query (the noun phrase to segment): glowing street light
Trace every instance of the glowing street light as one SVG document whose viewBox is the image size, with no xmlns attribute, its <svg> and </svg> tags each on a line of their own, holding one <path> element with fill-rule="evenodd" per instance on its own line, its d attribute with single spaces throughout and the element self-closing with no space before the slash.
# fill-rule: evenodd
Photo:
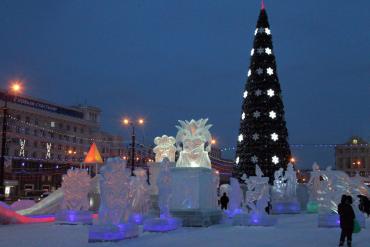
<svg viewBox="0 0 370 247">
<path fill-rule="evenodd" d="M 214 145 L 218 142 L 217 141 L 216 139 L 212 139 L 211 142 L 212 145 Z"/>
<path fill-rule="evenodd" d="M 15 82 L 12 82 L 10 86 L 10 90 L 8 90 L 12 93 L 13 93 L 17 94 L 22 92 L 23 88 L 21 82 L 17 81 L 13 81 Z"/>
<path fill-rule="evenodd" d="M 293 157 L 290 158 L 290 163 L 292 163 L 294 165 L 296 163 L 296 159 Z"/>
<path fill-rule="evenodd" d="M 131 144 L 131 176 L 134 176 L 135 158 L 135 142 L 136 138 L 135 133 L 135 126 L 137 125 L 141 126 L 144 125 L 145 121 L 143 118 L 138 118 L 135 122 L 126 117 L 122 119 L 122 124 L 126 126 L 130 126 L 129 125 L 132 127 Z M 137 161 L 139 160 L 137 157 Z"/>
</svg>

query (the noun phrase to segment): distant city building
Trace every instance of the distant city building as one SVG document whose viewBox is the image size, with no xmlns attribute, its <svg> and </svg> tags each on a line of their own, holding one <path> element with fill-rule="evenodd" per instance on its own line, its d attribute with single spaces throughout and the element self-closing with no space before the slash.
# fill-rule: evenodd
<svg viewBox="0 0 370 247">
<path fill-rule="evenodd" d="M 359 172 L 360 176 L 366 176 L 366 177 L 370 175 L 370 148 L 369 144 L 360 137 L 352 136 L 347 142 L 342 145 L 338 145 L 335 147 L 335 151 L 336 169 L 344 171 L 352 176 Z"/>
<path fill-rule="evenodd" d="M 123 156 L 124 150 L 122 137 L 105 132 L 101 130 L 100 121 L 101 110 L 99 108 L 90 106 L 81 106 L 67 107 L 55 104 L 42 100 L 26 96 L 22 96 L 8 95 L 7 140 L 6 144 L 5 161 L 6 194 L 11 195 L 23 195 L 28 191 L 42 190 L 47 191 L 53 190 L 60 186 L 62 177 L 66 170 L 72 167 L 78 167 L 82 161 L 92 142 L 96 143 L 101 154 L 104 159 L 115 156 Z M 7 95 L 4 91 L 0 91 L 0 106 L 3 106 Z M 0 122 L 3 123 L 3 113 L 1 111 Z"/>
</svg>

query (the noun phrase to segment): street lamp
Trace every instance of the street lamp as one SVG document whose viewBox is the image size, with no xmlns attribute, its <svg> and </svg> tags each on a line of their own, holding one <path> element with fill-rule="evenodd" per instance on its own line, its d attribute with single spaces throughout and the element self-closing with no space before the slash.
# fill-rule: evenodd
<svg viewBox="0 0 370 247">
<path fill-rule="evenodd" d="M 211 142 L 212 145 L 216 145 L 217 141 L 216 139 L 212 139 Z"/>
<path fill-rule="evenodd" d="M 135 127 L 138 125 L 144 125 L 145 122 L 143 118 L 139 118 L 136 122 L 129 119 L 130 118 L 125 118 L 122 120 L 122 124 L 126 126 L 130 126 L 132 127 L 131 144 L 131 176 L 134 176 L 135 160 L 135 142 L 136 138 L 135 133 Z"/>
<path fill-rule="evenodd" d="M 22 85 L 19 81 L 15 81 L 11 83 L 9 88 L 7 92 L 5 93 L 4 98 L 3 114 L 2 131 L 2 135 L 0 163 L 0 199 L 3 200 L 5 199 L 5 194 L 4 187 L 5 189 L 4 178 L 5 156 L 6 143 L 7 137 L 7 126 L 8 108 L 8 104 L 9 96 L 12 95 L 16 95 L 22 92 Z"/>
</svg>

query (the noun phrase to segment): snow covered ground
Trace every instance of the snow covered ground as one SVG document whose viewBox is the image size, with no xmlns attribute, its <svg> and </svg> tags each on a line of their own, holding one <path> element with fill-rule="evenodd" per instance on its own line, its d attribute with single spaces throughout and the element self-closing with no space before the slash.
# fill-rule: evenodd
<svg viewBox="0 0 370 247">
<path fill-rule="evenodd" d="M 4 225 L 0 226 L 0 246 L 3 247 L 71 247 L 82 247 L 86 246 L 93 247 L 116 247 L 120 246 L 137 247 L 154 247 L 158 246 L 163 247 L 196 247 L 201 246 L 224 247 L 236 247 L 240 246 L 247 247 L 289 247 L 293 246 L 306 247 L 322 247 L 337 246 L 339 238 L 340 230 L 338 229 L 317 228 L 317 215 L 308 215 L 302 214 L 296 215 L 278 216 L 278 224 L 274 227 L 248 227 L 232 226 L 224 224 L 212 226 L 207 228 L 184 228 L 168 233 L 142 233 L 139 238 L 132 239 L 114 243 L 87 243 L 88 230 L 88 226 L 78 226 L 56 225 L 52 223 L 20 225 Z M 353 235 L 353 247 L 370 247 L 370 229 L 362 229 L 361 233 Z M 370 220 L 366 223 L 369 227 Z"/>
</svg>

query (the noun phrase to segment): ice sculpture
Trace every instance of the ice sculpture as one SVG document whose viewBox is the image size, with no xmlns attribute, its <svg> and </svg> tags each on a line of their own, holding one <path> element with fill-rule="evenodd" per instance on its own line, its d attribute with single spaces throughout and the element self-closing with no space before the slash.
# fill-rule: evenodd
<svg viewBox="0 0 370 247">
<path fill-rule="evenodd" d="M 62 209 L 73 210 L 88 210 L 89 208 L 88 196 L 87 195 L 89 191 L 91 179 L 87 172 L 87 170 L 83 169 L 69 169 L 66 175 L 63 175 L 62 190 L 64 194 L 64 197 L 62 205 Z"/>
<path fill-rule="evenodd" d="M 160 210 L 160 217 L 151 219 L 145 220 L 143 226 L 144 231 L 160 232 L 164 232 L 174 230 L 181 226 L 181 219 L 173 218 L 170 213 L 169 206 L 172 194 L 172 186 L 171 188 L 172 180 L 172 176 L 170 172 L 170 165 L 169 160 L 166 156 L 162 162 L 160 171 L 159 175 L 157 179 L 157 183 L 159 191 L 158 202 Z"/>
<path fill-rule="evenodd" d="M 296 197 L 297 180 L 296 173 L 294 169 L 293 164 L 289 163 L 287 167 L 287 169 L 284 175 L 284 179 L 286 182 L 286 188 L 285 197 L 289 199 L 295 199 Z"/>
<path fill-rule="evenodd" d="M 282 172 L 282 168 L 275 172 L 275 177 L 273 189 L 272 205 L 272 214 L 295 214 L 300 212 L 301 206 L 296 196 L 297 184 L 297 179 L 293 164 L 288 164 L 287 169 L 283 177 Z"/>
<path fill-rule="evenodd" d="M 92 226 L 89 230 L 89 242 L 110 241 L 115 241 L 138 236 L 138 227 L 136 224 L 126 223 L 130 213 L 130 200 L 129 196 L 130 190 L 130 184 L 128 175 L 126 169 L 126 162 L 119 158 L 109 158 L 100 170 L 100 191 L 101 199 L 97 224 Z"/>
<path fill-rule="evenodd" d="M 176 142 L 177 148 L 180 153 L 179 158 L 176 164 L 176 167 L 202 167 L 211 168 L 211 163 L 209 158 L 208 153 L 211 149 L 211 142 L 212 138 L 209 130 L 213 125 L 207 125 L 208 119 L 201 119 L 197 121 L 193 120 L 189 121 L 183 121 L 179 120 L 180 126 L 176 126 L 178 132 L 176 138 Z"/>
<path fill-rule="evenodd" d="M 227 212 L 226 212 L 229 217 L 233 217 L 233 216 L 242 212 L 242 206 L 243 196 L 241 188 L 239 182 L 236 178 L 230 178 L 230 183 L 229 204 Z"/>
<path fill-rule="evenodd" d="M 321 173 L 319 165 L 315 162 L 314 163 L 312 166 L 312 171 L 310 174 L 310 178 L 307 185 L 309 186 L 310 196 L 310 201 L 317 201 L 320 195 L 322 189 L 321 186 L 321 177 L 322 173 Z"/>
<path fill-rule="evenodd" d="M 271 226 L 276 224 L 276 220 L 273 216 L 269 216 L 266 212 L 266 209 L 270 200 L 269 185 L 268 183 L 269 179 L 268 177 L 263 177 L 263 172 L 257 164 L 256 167 L 256 176 L 250 176 L 246 181 L 247 186 L 246 199 L 246 204 L 249 210 L 249 214 L 239 214 L 234 217 L 233 221 L 233 225 L 263 226 Z"/>
<path fill-rule="evenodd" d="M 319 211 L 318 222 L 319 227 L 339 227 L 339 217 L 337 213 L 337 206 L 339 203 L 343 194 L 350 195 L 354 198 L 353 208 L 357 219 L 362 227 L 366 226 L 365 225 L 365 219 L 363 214 L 359 212 L 358 207 L 358 199 L 357 195 L 361 194 L 360 187 L 354 185 L 351 179 L 345 172 L 332 170 L 330 166 L 324 171 L 322 171 L 322 188 L 320 196 L 318 200 Z"/>
<path fill-rule="evenodd" d="M 284 176 L 283 172 L 284 172 L 283 168 L 278 169 L 280 170 L 275 171 L 274 175 L 274 179 L 272 191 L 272 196 L 274 200 L 282 200 L 284 196 L 286 185 L 284 181 Z"/>
<path fill-rule="evenodd" d="M 171 197 L 172 191 L 171 187 L 172 179 L 171 172 L 170 174 L 169 160 L 168 158 L 164 158 L 162 162 L 162 164 L 160 172 L 157 181 L 157 183 L 159 191 L 159 198 L 158 202 L 160 210 L 160 217 L 164 217 L 165 218 L 170 216 L 169 203 Z"/>
<path fill-rule="evenodd" d="M 56 219 L 57 223 L 70 224 L 78 224 L 76 223 L 91 224 L 92 222 L 92 214 L 88 211 L 89 207 L 88 195 L 90 188 L 91 178 L 88 173 L 86 169 L 69 169 L 66 175 L 63 175 L 63 181 L 61 186 L 63 193 L 63 201 L 61 205 L 61 211 L 56 212 Z"/>
<path fill-rule="evenodd" d="M 141 168 L 137 168 L 134 172 L 135 176 L 131 177 L 130 188 L 130 193 L 131 209 L 132 213 L 130 221 L 138 224 L 142 224 L 144 218 L 147 214 L 149 210 L 150 204 L 150 190 L 149 186 L 147 182 L 147 171 Z"/>
<path fill-rule="evenodd" d="M 176 147 L 173 145 L 177 142 L 175 138 L 171 136 L 164 135 L 161 137 L 157 137 L 153 140 L 156 146 L 153 150 L 155 154 L 155 162 L 162 162 L 164 158 L 168 158 L 170 162 L 174 162 L 175 160 Z"/>
<path fill-rule="evenodd" d="M 249 208 L 252 214 L 263 215 L 267 214 L 265 210 L 268 205 L 270 198 L 269 192 L 268 177 L 263 177 L 263 173 L 259 166 L 257 164 L 256 167 L 256 176 L 252 176 L 247 179 L 247 189 L 248 187 L 247 196 L 247 205 Z"/>
</svg>

